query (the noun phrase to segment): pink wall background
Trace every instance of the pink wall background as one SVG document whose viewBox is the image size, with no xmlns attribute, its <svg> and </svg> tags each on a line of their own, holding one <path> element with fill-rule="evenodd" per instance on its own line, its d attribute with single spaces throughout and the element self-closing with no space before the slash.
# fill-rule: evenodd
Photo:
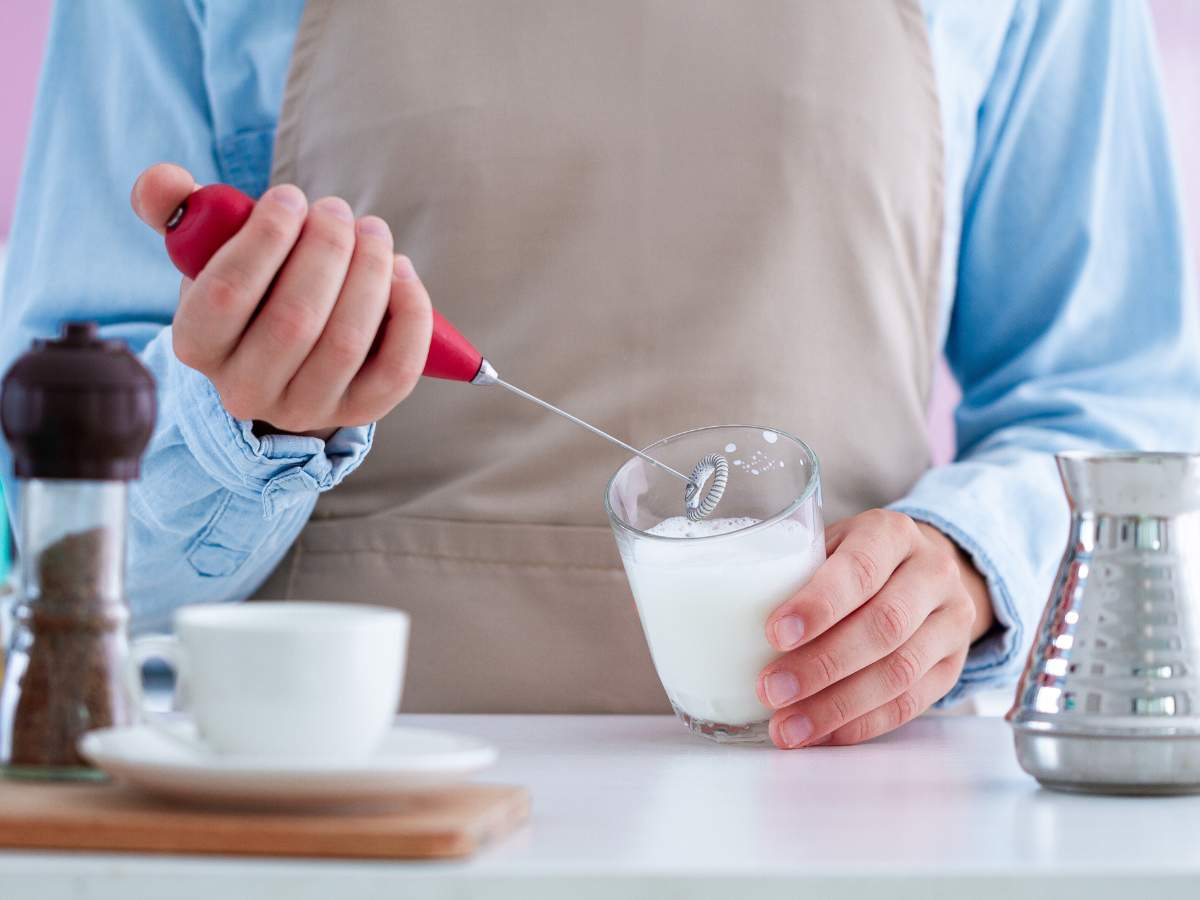
<svg viewBox="0 0 1200 900">
<path fill-rule="evenodd" d="M 50 0 L 10 0 L 0 19 L 0 243 L 9 229 L 28 121 L 31 116 L 41 51 L 49 18 Z M 1150 0 L 1157 26 L 1177 156 L 1179 160 L 1190 223 L 1195 223 L 1200 214 L 1200 53 L 1200 0 Z M 937 459 L 948 459 L 953 445 L 951 414 L 958 397 L 952 381 L 944 370 L 937 383 L 929 412 Z M 1192 227 L 1193 247 L 1200 251 L 1199 229 Z"/>
<path fill-rule="evenodd" d="M 0 16 L 0 242 L 6 236 L 9 228 L 28 124 L 31 116 L 42 49 L 48 24 L 50 0 L 9 0 Z"/>
<path fill-rule="evenodd" d="M 1185 197 L 1185 208 L 1192 237 L 1193 257 L 1200 264 L 1200 3 L 1195 0 L 1151 0 L 1155 18 L 1175 150 L 1180 169 Z"/>
</svg>

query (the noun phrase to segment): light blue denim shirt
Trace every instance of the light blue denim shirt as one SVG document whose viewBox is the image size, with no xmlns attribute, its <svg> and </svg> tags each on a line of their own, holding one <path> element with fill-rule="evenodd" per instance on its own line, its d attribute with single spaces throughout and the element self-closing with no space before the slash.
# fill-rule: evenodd
<svg viewBox="0 0 1200 900">
<path fill-rule="evenodd" d="M 1195 448 L 1200 388 L 1199 342 L 1148 14 L 1139 2 L 924 0 L 926 19 L 938 81 L 945 146 L 946 200 L 940 324 L 947 357 L 963 388 L 956 462 L 929 471 L 895 507 L 941 528 L 968 551 L 989 582 L 1000 630 L 974 647 L 950 701 L 974 687 L 1011 681 L 1019 667 L 1065 539 L 1066 515 L 1050 452 L 1067 447 Z M 303 0 L 114 0 L 104 3 L 63 0 L 56 8 L 17 210 L 0 315 L 0 366 L 66 318 L 99 319 L 107 335 L 129 340 L 159 380 L 160 419 L 132 493 L 128 590 L 138 630 L 164 628 L 180 603 L 244 599 L 264 580 L 304 525 L 319 492 L 333 488 L 359 464 L 371 445 L 371 428 L 343 428 L 330 441 L 286 436 L 254 437 L 249 424 L 230 418 L 208 380 L 175 360 L 169 328 L 180 283 L 157 236 L 135 219 L 126 196 L 141 169 L 163 159 L 187 166 L 201 183 L 223 180 L 257 196 L 267 185 L 276 122 Z"/>
</svg>

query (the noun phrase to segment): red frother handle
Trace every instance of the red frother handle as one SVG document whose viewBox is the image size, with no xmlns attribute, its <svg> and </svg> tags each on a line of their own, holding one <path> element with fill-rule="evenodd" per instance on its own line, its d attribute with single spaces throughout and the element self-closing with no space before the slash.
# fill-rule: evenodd
<svg viewBox="0 0 1200 900">
<path fill-rule="evenodd" d="M 244 225 L 254 206 L 254 200 L 230 185 L 214 184 L 197 189 L 180 205 L 167 224 L 166 246 L 169 257 L 184 275 L 194 279 L 217 250 Z M 431 343 L 423 374 L 430 377 L 469 382 L 479 373 L 483 360 L 482 354 L 447 320 L 434 309 Z"/>
</svg>

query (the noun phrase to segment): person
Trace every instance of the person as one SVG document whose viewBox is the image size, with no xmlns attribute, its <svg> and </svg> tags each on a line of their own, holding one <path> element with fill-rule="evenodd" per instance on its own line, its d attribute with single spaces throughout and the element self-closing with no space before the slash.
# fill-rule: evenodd
<svg viewBox="0 0 1200 900">
<path fill-rule="evenodd" d="M 0 341 L 4 364 L 66 317 L 94 319 L 136 348 L 159 381 L 161 416 L 131 500 L 129 591 L 136 630 L 163 629 L 179 604 L 278 596 L 398 604 L 415 617 L 405 708 L 443 711 L 646 712 L 666 710 L 605 523 L 600 490 L 621 459 L 609 445 L 520 401 L 461 384 L 418 380 L 430 334 L 430 298 L 513 379 L 604 428 L 643 443 L 692 426 L 735 420 L 772 424 L 808 439 L 822 461 L 829 561 L 764 624 L 780 655 L 757 685 L 779 747 L 858 743 L 984 687 L 1010 684 L 1022 661 L 1066 533 L 1052 453 L 1065 448 L 1186 448 L 1196 445 L 1197 331 L 1148 14 L 1140 3 L 934 0 L 847 4 L 432 0 L 242 4 L 179 0 L 172 3 L 57 4 L 15 219 Z M 162 248 L 163 223 L 195 186 L 220 180 L 261 198 L 248 222 L 193 282 L 179 281 Z M 954 463 L 932 467 L 924 415 L 940 350 L 962 386 Z M 140 223 L 120 209 L 129 186 Z"/>
</svg>

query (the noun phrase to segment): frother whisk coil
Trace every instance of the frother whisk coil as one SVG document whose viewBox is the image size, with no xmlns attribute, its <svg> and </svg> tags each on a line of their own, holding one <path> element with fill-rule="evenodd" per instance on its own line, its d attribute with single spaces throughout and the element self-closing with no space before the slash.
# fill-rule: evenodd
<svg viewBox="0 0 1200 900">
<path fill-rule="evenodd" d="M 711 514 L 719 502 L 727 485 L 729 470 L 727 460 L 719 454 L 708 454 L 691 471 L 688 484 L 685 489 L 685 505 L 687 518 L 693 522 L 701 520 Z M 712 480 L 707 492 L 700 498 L 700 492 L 710 475 Z"/>
</svg>

